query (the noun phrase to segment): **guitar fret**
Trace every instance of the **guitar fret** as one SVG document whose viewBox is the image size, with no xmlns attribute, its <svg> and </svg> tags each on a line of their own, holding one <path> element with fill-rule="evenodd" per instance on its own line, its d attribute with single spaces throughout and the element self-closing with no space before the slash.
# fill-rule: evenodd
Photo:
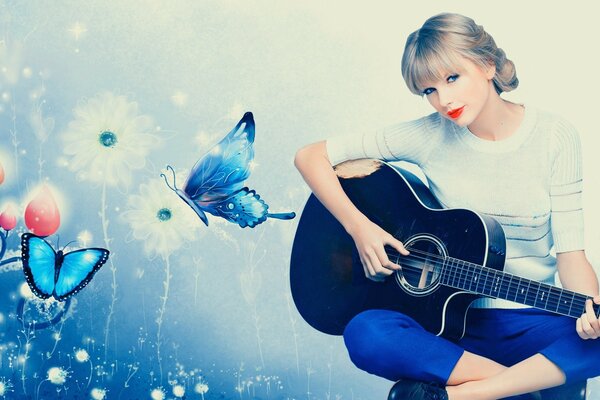
<svg viewBox="0 0 600 400">
<path fill-rule="evenodd" d="M 575 296 L 575 293 L 572 293 L 572 296 L 568 312 L 566 313 L 569 315 L 571 315 L 571 311 Z"/>
<path fill-rule="evenodd" d="M 456 281 L 459 269 L 459 260 L 456 260 L 455 265 L 454 278 L 453 276 L 452 285 L 454 287 L 456 287 Z"/>
<path fill-rule="evenodd" d="M 445 276 L 446 278 L 446 269 L 448 258 L 445 258 L 442 262 L 440 273 L 441 277 L 441 282 L 442 284 L 446 284 L 446 282 L 444 282 Z"/>
<path fill-rule="evenodd" d="M 578 312 L 572 303 L 578 300 L 575 293 L 570 293 L 572 298 L 569 302 L 569 292 L 554 286 L 534 281 L 491 268 L 486 267 L 451 257 L 447 257 L 437 265 L 441 270 L 441 283 L 451 287 L 491 297 L 504 299 L 561 314 L 578 317 L 570 314 Z M 596 311 L 600 314 L 600 306 Z"/>
<path fill-rule="evenodd" d="M 559 299 L 558 298 L 558 303 L 556 311 L 560 313 L 567 314 L 568 316 L 568 309 L 565 313 L 565 311 L 561 311 L 560 307 L 562 306 L 566 306 L 568 303 L 566 299 L 564 300 L 563 301 L 562 297 L 564 293 L 564 290 L 560 290 L 559 288 L 560 292 Z"/>
<path fill-rule="evenodd" d="M 525 288 L 521 286 L 523 282 L 522 278 L 518 277 L 519 281 L 517 288 L 517 293 L 515 297 L 515 301 L 519 303 L 523 304 L 526 298 L 526 290 Z"/>
<path fill-rule="evenodd" d="M 503 299 L 507 299 L 508 297 L 509 292 L 510 288 L 510 283 L 513 277 L 507 274 L 503 273 L 502 276 L 500 287 L 500 292 L 498 297 L 502 298 Z M 505 291 L 502 290 L 505 289 Z"/>
<path fill-rule="evenodd" d="M 536 296 L 536 300 L 534 304 L 535 307 L 543 309 L 546 309 L 546 306 L 548 298 L 547 293 L 544 289 L 542 285 L 540 284 L 537 291 Z M 545 305 L 538 305 L 538 302 L 541 302 Z"/>
<path fill-rule="evenodd" d="M 559 289 L 555 287 L 551 286 L 550 289 L 550 296 L 552 296 L 556 299 L 557 295 L 555 292 L 554 294 L 551 292 L 555 291 L 558 292 L 558 296 L 557 300 L 556 305 L 552 311 L 557 312 L 560 305 L 560 299 L 562 295 L 562 291 Z"/>
<path fill-rule="evenodd" d="M 461 278 L 460 289 L 464 289 L 470 274 L 469 269 L 470 271 L 470 263 L 464 262 L 463 263 L 461 270 Z"/>
</svg>

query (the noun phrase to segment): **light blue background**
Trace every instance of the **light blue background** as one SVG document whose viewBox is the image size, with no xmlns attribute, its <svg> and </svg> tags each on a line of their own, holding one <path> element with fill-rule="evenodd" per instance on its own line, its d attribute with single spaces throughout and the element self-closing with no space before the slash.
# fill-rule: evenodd
<svg viewBox="0 0 600 400">
<path fill-rule="evenodd" d="M 110 235 L 118 285 L 115 314 L 106 353 L 104 335 L 112 282 L 110 271 L 105 266 L 79 296 L 72 316 L 62 325 L 61 340 L 56 342 L 51 329 L 36 332 L 26 364 L 12 358 L 23 354 L 24 337 L 14 316 L 23 277 L 20 271 L 2 272 L 0 283 L 0 380 L 11 386 L 8 398 L 55 388 L 45 380 L 48 367 L 61 366 L 71 373 L 57 396 L 88 398 L 91 387 L 108 389 L 107 398 L 150 398 L 151 390 L 161 386 L 171 398 L 173 384 L 184 384 L 187 398 L 200 398 L 193 385 L 201 380 L 210 387 L 205 399 L 384 399 L 391 383 L 357 370 L 349 361 L 341 340 L 312 330 L 298 315 L 289 296 L 288 269 L 290 251 L 297 220 L 268 222 L 252 230 L 221 224 L 202 227 L 200 236 L 171 257 L 171 278 L 163 328 L 163 380 L 158 377 L 155 347 L 158 314 L 165 277 L 165 264 L 160 258 L 148 259 L 140 242 L 130 240 L 130 228 L 122 218 L 129 194 L 136 193 L 140 184 L 156 178 L 166 163 L 189 168 L 206 149 L 197 138 L 202 132 L 216 142 L 248 110 L 254 112 L 256 127 L 256 166 L 248 182 L 277 211 L 300 210 L 309 192 L 292 164 L 295 150 L 332 134 L 370 130 L 401 119 L 413 118 L 431 112 L 427 102 L 408 93 L 398 68 L 406 36 L 432 15 L 446 10 L 468 14 L 487 29 L 515 63 L 522 86 L 506 98 L 561 113 L 579 129 L 584 149 L 586 240 L 590 261 L 599 266 L 599 160 L 595 153 L 599 85 L 597 43 L 599 6 L 591 0 L 572 10 L 542 2 L 502 2 L 404 3 L 388 1 L 353 2 L 281 1 L 102 1 L 0 1 L 0 158 L 8 177 L 0 189 L 0 203 L 10 200 L 24 206 L 30 189 L 45 180 L 61 191 L 61 237 L 71 241 L 84 229 L 93 233 L 91 245 L 102 246 L 99 185 L 76 180 L 75 174 L 62 166 L 62 133 L 74 117 L 72 110 L 85 99 L 106 91 L 126 96 L 154 119 L 163 144 L 150 154 L 146 168 L 133 172 L 134 182 L 127 191 L 109 190 L 107 202 Z M 29 116 L 36 107 L 48 119 L 49 140 L 39 145 Z M 88 348 L 93 361 L 92 385 L 86 388 L 90 365 L 72 362 L 73 348 Z M 590 383 L 593 399 L 596 391 L 596 381 Z M 76 23 L 85 30 L 75 35 Z M 19 245 L 12 237 L 11 250 Z"/>
</svg>

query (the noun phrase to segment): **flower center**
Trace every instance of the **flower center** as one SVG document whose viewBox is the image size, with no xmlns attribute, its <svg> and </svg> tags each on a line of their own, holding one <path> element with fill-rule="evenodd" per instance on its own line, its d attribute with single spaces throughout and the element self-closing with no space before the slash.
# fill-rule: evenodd
<svg viewBox="0 0 600 400">
<path fill-rule="evenodd" d="M 113 147 L 115 146 L 117 142 L 117 138 L 116 134 L 110 131 L 102 131 L 99 136 L 99 143 L 106 147 Z"/>
<path fill-rule="evenodd" d="M 166 208 L 161 208 L 157 213 L 157 218 L 162 222 L 170 220 L 172 217 L 172 213 L 170 209 Z"/>
</svg>

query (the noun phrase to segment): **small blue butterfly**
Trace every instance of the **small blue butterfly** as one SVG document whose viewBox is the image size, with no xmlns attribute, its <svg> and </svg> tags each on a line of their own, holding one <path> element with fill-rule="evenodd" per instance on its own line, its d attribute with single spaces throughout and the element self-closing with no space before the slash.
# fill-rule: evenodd
<svg viewBox="0 0 600 400">
<path fill-rule="evenodd" d="M 81 249 L 66 253 L 61 250 L 57 252 L 43 238 L 30 233 L 24 233 L 21 237 L 21 245 L 23 269 L 28 284 L 34 294 L 42 299 L 46 299 L 52 296 L 59 301 L 63 301 L 72 295 L 78 292 L 87 285 L 94 275 L 107 260 L 110 252 L 102 248 L 91 248 Z"/>
<path fill-rule="evenodd" d="M 192 169 L 182 189 L 178 189 L 175 182 L 175 173 L 171 165 L 166 167 L 173 172 L 173 188 L 169 183 L 165 175 L 161 174 L 169 188 L 177 193 L 198 215 L 203 222 L 208 226 L 208 221 L 205 212 L 221 217 L 242 227 L 248 226 L 252 228 L 265 221 L 268 217 L 279 219 L 291 219 L 295 217 L 295 212 L 273 214 L 268 212 L 268 206 L 255 191 L 242 185 L 250 173 L 250 162 L 253 158 L 254 154 L 253 144 L 255 135 L 255 123 L 251 112 L 246 112 L 242 118 L 232 130 L 217 144 L 198 160 Z"/>
</svg>

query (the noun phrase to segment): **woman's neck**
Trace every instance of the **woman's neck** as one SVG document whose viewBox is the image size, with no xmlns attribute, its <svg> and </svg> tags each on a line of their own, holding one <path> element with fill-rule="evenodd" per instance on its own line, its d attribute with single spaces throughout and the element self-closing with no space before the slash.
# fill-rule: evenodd
<svg viewBox="0 0 600 400">
<path fill-rule="evenodd" d="M 469 131 L 481 139 L 493 141 L 498 141 L 506 139 L 516 132 L 524 117 L 524 107 L 520 105 L 504 100 L 493 90 L 486 104 L 477 117 L 468 127 Z"/>
</svg>

